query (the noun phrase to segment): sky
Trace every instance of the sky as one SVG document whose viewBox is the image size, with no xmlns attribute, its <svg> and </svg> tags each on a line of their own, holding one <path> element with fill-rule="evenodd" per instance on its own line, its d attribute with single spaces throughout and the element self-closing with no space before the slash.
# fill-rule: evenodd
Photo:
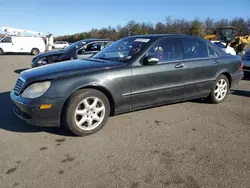
<svg viewBox="0 0 250 188">
<path fill-rule="evenodd" d="M 79 32 L 88 31 L 94 28 L 99 28 L 111 26 L 114 27 L 118 25 L 123 26 L 130 20 L 150 22 L 154 24 L 159 21 L 164 21 L 167 16 L 170 16 L 174 18 L 183 18 L 189 20 L 196 18 L 204 19 L 208 16 L 215 19 L 226 18 L 230 19 L 236 17 L 250 18 L 250 0 L 126 0 L 124 1 L 114 0 L 40 0 L 1 0 L 0 7 L 0 27 L 4 26 L 29 30 L 46 33 L 49 32 L 55 36 L 67 34 L 71 34 Z"/>
</svg>

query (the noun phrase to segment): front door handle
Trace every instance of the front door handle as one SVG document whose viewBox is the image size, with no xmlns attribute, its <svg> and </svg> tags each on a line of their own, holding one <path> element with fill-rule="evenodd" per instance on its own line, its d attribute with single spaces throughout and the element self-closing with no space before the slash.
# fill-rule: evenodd
<svg viewBox="0 0 250 188">
<path fill-rule="evenodd" d="M 217 64 L 221 62 L 217 59 L 215 59 L 214 62 L 214 64 Z"/>
<path fill-rule="evenodd" d="M 175 67 L 176 68 L 182 68 L 186 66 L 182 63 L 178 63 L 180 64 L 176 64 Z"/>
</svg>

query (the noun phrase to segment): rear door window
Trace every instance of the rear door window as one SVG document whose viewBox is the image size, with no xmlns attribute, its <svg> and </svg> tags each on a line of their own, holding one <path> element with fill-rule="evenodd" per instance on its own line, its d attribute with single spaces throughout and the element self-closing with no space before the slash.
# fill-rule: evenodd
<svg viewBox="0 0 250 188">
<path fill-rule="evenodd" d="M 218 57 L 218 55 L 209 45 L 208 48 L 209 57 Z"/>
<path fill-rule="evenodd" d="M 86 47 L 85 52 L 98 51 L 102 50 L 101 49 L 101 42 L 95 42 L 88 44 Z"/>
<path fill-rule="evenodd" d="M 183 44 L 185 59 L 203 58 L 209 57 L 208 56 L 208 52 L 207 45 L 203 42 L 197 39 L 191 38 L 184 38 L 183 40 L 182 38 Z"/>
</svg>

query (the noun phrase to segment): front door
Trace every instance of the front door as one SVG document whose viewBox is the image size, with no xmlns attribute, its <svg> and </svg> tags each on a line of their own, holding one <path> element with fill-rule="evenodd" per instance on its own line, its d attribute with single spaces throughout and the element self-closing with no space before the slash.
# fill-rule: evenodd
<svg viewBox="0 0 250 188">
<path fill-rule="evenodd" d="M 6 37 L 2 39 L 0 43 L 0 47 L 2 48 L 4 52 L 15 52 L 14 49 L 13 43 L 12 42 L 12 38 L 10 37 Z"/>
<path fill-rule="evenodd" d="M 187 98 L 190 93 L 186 92 L 185 88 L 186 80 L 190 73 L 186 68 L 183 62 L 183 52 L 182 43 L 180 39 L 176 38 L 167 38 L 163 39 L 156 44 L 151 47 L 146 54 L 146 56 L 151 57 L 158 58 L 159 62 L 154 65 L 134 65 L 132 68 L 132 103 L 133 109 L 148 107 L 167 102 L 176 101 L 181 100 L 179 99 Z"/>
</svg>

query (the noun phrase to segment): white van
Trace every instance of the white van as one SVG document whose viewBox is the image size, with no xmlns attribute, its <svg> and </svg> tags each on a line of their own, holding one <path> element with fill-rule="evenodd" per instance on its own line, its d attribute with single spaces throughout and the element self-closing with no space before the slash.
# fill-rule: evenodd
<svg viewBox="0 0 250 188">
<path fill-rule="evenodd" d="M 36 55 L 41 52 L 45 52 L 46 46 L 45 47 L 45 42 L 42 37 L 24 36 L 7 36 L 1 39 L 0 40 L 0 55 L 11 52 L 12 53 L 31 53 L 32 55 Z"/>
</svg>

